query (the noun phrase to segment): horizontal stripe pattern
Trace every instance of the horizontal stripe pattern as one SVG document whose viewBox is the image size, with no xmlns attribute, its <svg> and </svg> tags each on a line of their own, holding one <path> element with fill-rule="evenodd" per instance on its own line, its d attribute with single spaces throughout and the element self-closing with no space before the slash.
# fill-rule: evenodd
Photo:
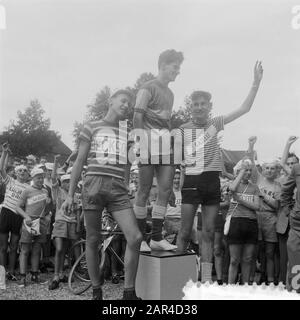
<svg viewBox="0 0 300 320">
<path fill-rule="evenodd" d="M 197 175 L 207 171 L 222 171 L 221 165 L 220 150 L 217 137 L 218 132 L 224 129 L 224 116 L 219 116 L 208 120 L 205 126 L 201 126 L 191 121 L 181 126 L 180 128 L 183 141 L 184 155 L 184 160 L 187 165 L 186 170 L 186 175 Z"/>
<path fill-rule="evenodd" d="M 90 145 L 90 149 L 87 161 L 88 166 L 87 169 L 87 175 L 107 175 L 124 179 L 125 172 L 125 166 L 127 163 L 128 146 L 132 142 L 127 140 L 128 136 L 126 121 L 116 124 L 112 124 L 102 120 L 96 121 L 87 123 L 80 134 L 79 139 L 87 141 Z"/>
</svg>

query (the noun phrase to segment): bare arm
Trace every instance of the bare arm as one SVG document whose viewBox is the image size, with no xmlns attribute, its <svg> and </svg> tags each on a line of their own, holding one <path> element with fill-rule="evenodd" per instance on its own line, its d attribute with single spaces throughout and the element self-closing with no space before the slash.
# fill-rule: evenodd
<svg viewBox="0 0 300 320">
<path fill-rule="evenodd" d="M 248 112 L 249 112 L 252 106 L 258 90 L 263 74 L 263 70 L 261 62 L 257 61 L 254 68 L 254 81 L 249 93 L 242 105 L 239 108 L 228 114 L 224 117 L 224 124 L 230 123 Z"/>
<path fill-rule="evenodd" d="M 58 161 L 59 155 L 56 155 L 54 159 L 54 163 L 53 170 L 51 176 L 52 184 L 55 184 L 57 181 L 57 175 Z"/>
<path fill-rule="evenodd" d="M 236 192 L 237 188 L 239 185 L 242 179 L 245 172 L 245 170 L 246 169 L 242 168 L 237 176 L 234 180 L 234 181 L 231 182 L 229 186 L 229 190 L 232 192 Z"/>
<path fill-rule="evenodd" d="M 137 95 L 136 102 L 136 104 L 134 108 L 133 125 L 134 129 L 143 129 L 144 127 L 144 116 L 145 110 L 146 110 L 151 97 L 151 95 L 149 91 L 145 89 L 140 89 Z"/>
<path fill-rule="evenodd" d="M 262 195 L 263 199 L 267 205 L 268 204 L 271 207 L 276 210 L 279 208 L 279 201 L 268 195 L 263 192 L 261 192 L 261 197 Z"/>
<path fill-rule="evenodd" d="M 289 167 L 286 164 L 291 145 L 299 138 L 295 136 L 290 136 L 287 141 L 285 146 L 281 160 L 281 165 L 286 173 L 289 174 L 291 173 L 291 171 Z"/>
<path fill-rule="evenodd" d="M 4 180 L 5 180 L 7 176 L 6 169 L 6 165 L 8 160 L 9 152 L 9 147 L 8 143 L 4 143 L 2 146 L 2 152 L 0 160 L 0 173 L 3 179 Z"/>
<path fill-rule="evenodd" d="M 78 155 L 72 169 L 70 184 L 68 196 L 72 198 L 73 198 L 79 180 L 81 176 L 81 172 L 85 162 L 87 158 L 90 147 L 90 143 L 82 139 L 79 146 Z"/>
</svg>

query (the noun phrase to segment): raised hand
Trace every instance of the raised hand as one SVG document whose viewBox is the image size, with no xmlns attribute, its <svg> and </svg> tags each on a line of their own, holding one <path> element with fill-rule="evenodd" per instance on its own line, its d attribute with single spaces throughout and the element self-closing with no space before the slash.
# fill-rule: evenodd
<svg viewBox="0 0 300 320">
<path fill-rule="evenodd" d="M 6 142 L 2 144 L 2 148 L 3 152 L 7 153 L 11 153 L 10 146 L 8 142 Z"/>
<path fill-rule="evenodd" d="M 251 136 L 250 138 L 249 136 L 248 142 L 250 145 L 254 145 L 257 141 L 257 136 Z"/>
<path fill-rule="evenodd" d="M 287 141 L 287 144 L 291 145 L 299 138 L 296 136 L 290 136 Z"/>
<path fill-rule="evenodd" d="M 262 63 L 261 61 L 256 61 L 254 68 L 254 85 L 259 85 L 261 81 L 263 76 L 263 72 Z"/>
</svg>

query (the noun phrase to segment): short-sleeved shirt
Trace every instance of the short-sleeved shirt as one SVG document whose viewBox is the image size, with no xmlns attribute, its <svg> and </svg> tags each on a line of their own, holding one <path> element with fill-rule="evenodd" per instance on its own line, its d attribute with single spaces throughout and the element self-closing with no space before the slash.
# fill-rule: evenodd
<svg viewBox="0 0 300 320">
<path fill-rule="evenodd" d="M 238 218 L 242 218 L 257 219 L 256 212 L 256 211 L 249 208 L 243 205 L 232 200 L 231 201 L 230 206 L 228 212 L 228 214 L 232 214 L 232 217 Z M 259 190 L 257 186 L 258 185 L 252 184 L 254 183 L 249 182 L 248 186 L 240 183 L 235 192 L 235 193 L 239 196 L 245 201 L 254 203 L 255 196 L 258 197 L 259 195 Z M 247 186 L 247 190 L 246 187 Z"/>
<path fill-rule="evenodd" d="M 198 175 L 203 172 L 212 171 L 222 171 L 221 163 L 220 150 L 217 136 L 218 132 L 224 129 L 224 116 L 219 116 L 209 119 L 205 125 L 199 125 L 192 121 L 182 125 L 180 129 L 183 145 L 184 160 L 187 165 L 185 175 Z"/>
<path fill-rule="evenodd" d="M 118 123 L 119 124 L 110 123 L 104 120 L 99 120 L 101 121 L 88 122 L 84 127 L 78 139 L 86 141 L 90 144 L 90 148 L 87 160 L 87 169 L 86 176 L 95 176 L 104 175 L 124 179 L 126 166 L 128 162 L 128 149 L 132 142 L 128 138 L 128 133 L 126 121 Z"/>
<path fill-rule="evenodd" d="M 4 207 L 10 210 L 15 213 L 16 213 L 16 207 L 23 191 L 29 186 L 27 183 L 22 183 L 15 179 L 7 175 L 3 182 L 6 187 L 5 195 L 3 203 L 3 207 Z"/>
<path fill-rule="evenodd" d="M 26 214 L 33 218 L 37 218 L 41 216 L 45 210 L 47 203 L 47 199 L 49 195 L 47 190 L 45 188 L 39 189 L 33 186 L 28 186 L 22 193 L 20 199 L 19 206 L 26 209 L 25 210 Z"/>
<path fill-rule="evenodd" d="M 257 185 L 258 187 L 261 191 L 269 196 L 270 196 L 275 200 L 280 200 L 281 188 L 281 186 L 279 182 L 275 181 L 272 183 L 271 183 L 261 175 L 259 175 L 257 179 Z M 275 212 L 276 210 L 265 202 L 266 201 L 262 201 L 261 211 L 268 211 Z"/>
<path fill-rule="evenodd" d="M 170 129 L 170 122 L 173 105 L 174 100 L 174 96 L 171 90 L 165 85 L 158 80 L 154 79 L 143 84 L 141 88 L 146 90 L 150 93 L 151 97 L 149 102 L 144 111 L 144 129 Z"/>
</svg>

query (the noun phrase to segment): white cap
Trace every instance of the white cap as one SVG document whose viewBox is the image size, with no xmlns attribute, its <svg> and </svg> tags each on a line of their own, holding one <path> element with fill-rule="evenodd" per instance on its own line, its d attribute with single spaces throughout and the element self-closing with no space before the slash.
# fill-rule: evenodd
<svg viewBox="0 0 300 320">
<path fill-rule="evenodd" d="M 46 162 L 45 165 L 47 170 L 53 170 L 54 164 L 52 163 Z"/>
<path fill-rule="evenodd" d="M 37 175 L 42 174 L 44 174 L 44 171 L 42 169 L 35 167 L 34 167 L 31 172 L 31 176 L 32 178 Z"/>
<path fill-rule="evenodd" d="M 60 179 L 61 179 L 61 183 L 62 182 L 66 180 L 70 180 L 71 176 L 70 174 L 64 174 L 66 175 L 62 175 Z"/>
</svg>

